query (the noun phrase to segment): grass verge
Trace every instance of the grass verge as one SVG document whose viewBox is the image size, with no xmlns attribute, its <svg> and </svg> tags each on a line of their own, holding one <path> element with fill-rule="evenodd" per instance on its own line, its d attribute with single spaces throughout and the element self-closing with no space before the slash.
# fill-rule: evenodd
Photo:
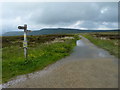
<svg viewBox="0 0 120 90">
<path fill-rule="evenodd" d="M 85 37 L 91 41 L 91 42 L 99 47 L 104 49 L 108 51 L 110 51 L 108 52 L 112 55 L 114 55 L 119 58 L 120 58 L 119 51 L 120 53 L 120 48 L 117 47 L 119 47 L 118 43 L 116 46 L 116 42 L 118 42 L 118 40 L 102 40 L 99 38 L 94 37 L 89 34 L 85 34 L 87 35 L 82 35 Z"/>
<path fill-rule="evenodd" d="M 64 40 L 64 42 L 45 43 L 39 43 L 38 41 L 36 45 L 36 43 L 32 43 L 31 45 L 33 45 L 29 48 L 28 49 L 29 53 L 28 51 L 28 59 L 26 60 L 24 59 L 23 52 L 23 48 L 19 46 L 16 44 L 13 45 L 15 46 L 9 46 L 5 41 L 5 46 L 7 46 L 2 49 L 3 56 L 2 54 L 2 83 L 4 83 L 10 80 L 14 77 L 20 75 L 30 73 L 35 71 L 40 70 L 47 66 L 47 65 L 51 64 L 64 57 L 69 55 L 72 51 L 72 50 L 76 44 L 76 40 L 80 38 L 77 37 L 79 36 L 73 35 L 74 39 L 68 39 Z M 49 37 L 48 35 L 47 38 Z M 16 41 L 11 41 L 14 42 Z M 33 44 L 35 44 L 35 47 L 34 45 Z M 7 38 L 6 36 L 5 38 Z"/>
</svg>

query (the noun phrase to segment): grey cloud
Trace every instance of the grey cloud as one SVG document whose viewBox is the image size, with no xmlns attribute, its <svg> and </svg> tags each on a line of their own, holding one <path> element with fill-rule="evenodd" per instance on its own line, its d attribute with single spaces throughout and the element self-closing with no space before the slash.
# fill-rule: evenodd
<svg viewBox="0 0 120 90">
<path fill-rule="evenodd" d="M 118 17 L 118 3 L 116 2 L 78 2 L 56 2 L 38 3 L 23 3 L 14 3 L 10 2 L 12 3 L 3 3 L 2 6 L 2 14 L 3 26 L 6 26 L 6 32 L 8 27 L 12 29 L 16 29 L 16 27 L 17 25 L 26 23 L 34 27 L 34 26 L 38 26 L 36 27 L 39 28 L 39 26 L 44 28 L 45 26 L 49 27 L 65 27 L 74 26 L 75 23 L 79 21 L 83 21 L 83 23 L 81 23 L 76 27 L 81 28 L 81 27 L 88 28 L 97 28 L 101 25 L 104 25 L 105 27 L 112 28 L 117 28 L 117 25 L 116 25 L 112 23 L 117 23 Z M 106 9 L 103 14 L 100 12 L 103 10 Z M 109 24 L 107 24 L 105 25 L 101 23 L 105 22 Z M 17 20 L 17 18 L 20 18 L 21 21 Z M 9 20 L 9 22 L 6 21 Z M 14 24 L 16 25 L 11 25 Z"/>
<path fill-rule="evenodd" d="M 111 22 L 96 22 L 88 21 L 84 21 L 83 23 L 79 25 L 79 26 L 83 28 L 96 29 L 101 27 L 102 28 L 107 27 L 113 29 L 118 27 L 118 23 L 116 22 L 117 23 Z M 103 26 L 105 27 L 102 27 Z"/>
<path fill-rule="evenodd" d="M 92 21 L 84 21 L 81 25 L 80 23 L 80 27 L 85 28 L 97 28 L 98 27 L 98 23 L 96 23 Z"/>
<path fill-rule="evenodd" d="M 117 7 L 117 3 L 52 3 L 48 4 L 47 2 L 45 9 L 44 7 L 42 13 L 40 9 L 40 11 L 38 11 L 32 15 L 31 20 L 38 23 L 49 24 L 54 24 L 63 22 L 66 23 L 70 23 L 80 20 L 85 20 L 89 21 L 87 20 L 96 21 L 102 21 L 113 22 L 117 21 L 118 17 Z M 108 8 L 108 10 L 104 13 L 102 15 L 101 10 L 105 8 Z"/>
<path fill-rule="evenodd" d="M 110 6 L 108 6 L 107 5 L 103 7 L 103 8 L 101 9 L 101 12 L 102 10 L 105 10 L 103 13 L 100 14 L 99 17 L 96 19 L 97 21 L 116 22 L 118 21 L 118 4 L 116 3 L 116 5 L 113 3 L 113 6 L 110 5 Z M 106 10 L 105 9 L 106 9 Z"/>
<path fill-rule="evenodd" d="M 99 12 L 98 8 L 94 8 L 94 7 L 93 3 L 89 4 L 91 3 L 51 3 L 53 4 L 49 4 L 46 8 L 45 7 L 42 13 L 41 14 L 41 10 L 39 13 L 39 11 L 33 14 L 32 19 L 34 21 L 38 23 L 50 24 L 54 24 L 63 22 L 66 23 L 70 23 L 80 20 L 90 20 L 95 19 L 94 17 L 98 15 L 99 13 L 100 15 L 100 10 Z"/>
</svg>

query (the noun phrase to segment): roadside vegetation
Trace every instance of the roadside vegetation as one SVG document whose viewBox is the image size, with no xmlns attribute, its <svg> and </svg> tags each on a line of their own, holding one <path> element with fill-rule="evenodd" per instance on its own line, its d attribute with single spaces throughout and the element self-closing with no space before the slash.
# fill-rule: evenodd
<svg viewBox="0 0 120 90">
<path fill-rule="evenodd" d="M 119 42 L 120 38 L 119 34 L 115 32 L 107 32 L 103 33 L 104 32 L 100 33 L 98 33 L 86 34 L 82 35 L 91 41 L 91 42 L 99 47 L 104 49 L 108 51 L 109 51 L 110 54 L 114 55 L 119 58 L 120 58 L 119 51 L 120 53 L 120 46 Z"/>
<path fill-rule="evenodd" d="M 28 36 L 28 58 L 29 59 L 25 60 L 23 52 L 23 43 L 22 45 L 23 40 L 23 36 L 9 36 L 3 37 L 2 42 L 3 43 L 2 48 L 2 83 L 4 83 L 10 80 L 14 77 L 20 75 L 30 73 L 35 71 L 40 70 L 49 65 L 64 57 L 69 55 L 72 51 L 72 50 L 76 44 L 76 40 L 80 39 L 79 38 L 78 35 L 42 35 L 40 36 Z"/>
</svg>

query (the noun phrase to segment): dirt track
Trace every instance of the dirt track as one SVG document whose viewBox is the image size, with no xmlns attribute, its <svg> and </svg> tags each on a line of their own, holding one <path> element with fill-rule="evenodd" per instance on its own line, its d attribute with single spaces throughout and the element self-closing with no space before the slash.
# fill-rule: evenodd
<svg viewBox="0 0 120 90">
<path fill-rule="evenodd" d="M 14 82 L 13 80 L 9 87 L 16 88 L 117 88 L 118 86 L 118 59 L 113 56 L 112 56 L 106 51 L 97 47 L 88 41 L 86 38 L 82 37 L 82 39 L 77 41 L 77 45 L 74 49 L 74 52 L 69 56 L 61 60 L 60 60 L 53 64 L 45 68 L 44 70 L 40 71 L 30 74 L 18 77 L 20 78 L 16 80 L 16 83 L 12 83 Z"/>
</svg>

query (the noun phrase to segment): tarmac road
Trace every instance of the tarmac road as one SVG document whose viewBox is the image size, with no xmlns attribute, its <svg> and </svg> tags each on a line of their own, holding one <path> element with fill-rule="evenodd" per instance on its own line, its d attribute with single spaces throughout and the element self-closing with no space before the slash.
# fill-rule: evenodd
<svg viewBox="0 0 120 90">
<path fill-rule="evenodd" d="M 83 39 L 76 41 L 77 45 L 74 49 L 73 53 L 69 56 L 60 60 L 53 64 L 40 71 L 18 77 L 17 78 L 17 79 L 10 82 L 8 83 L 10 84 L 6 84 L 6 87 L 13 88 L 117 88 L 118 86 L 118 62 L 117 58 L 116 58 L 108 53 L 108 52 L 104 50 L 99 48 L 91 43 L 90 41 L 83 37 L 81 38 Z M 3 86 L 5 86 L 4 84 Z"/>
</svg>

